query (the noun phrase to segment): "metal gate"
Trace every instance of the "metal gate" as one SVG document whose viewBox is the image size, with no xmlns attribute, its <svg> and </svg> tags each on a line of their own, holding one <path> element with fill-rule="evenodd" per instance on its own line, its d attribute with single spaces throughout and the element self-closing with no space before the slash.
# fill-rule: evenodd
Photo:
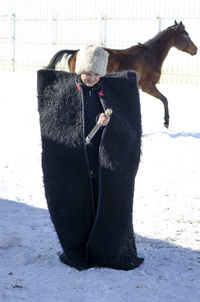
<svg viewBox="0 0 200 302">
<path fill-rule="evenodd" d="M 194 43 L 199 47 L 200 45 L 200 37 L 199 33 L 200 23 L 200 1 L 196 0 L 170 0 L 166 1 L 162 0 L 104 0 L 100 1 L 94 0 L 45 0 L 41 1 L 37 0 L 1 0 L 0 15 L 0 70 L 5 71 L 29 71 L 36 70 L 46 65 L 55 52 L 61 49 L 76 49 L 84 45 L 91 44 L 95 44 L 113 48 L 126 48 L 154 37 L 158 32 L 173 24 L 175 19 L 178 21 L 182 20 Z M 163 65 L 161 81 L 165 82 L 200 83 L 200 56 L 197 54 L 194 58 L 176 49 L 171 49 Z"/>
</svg>

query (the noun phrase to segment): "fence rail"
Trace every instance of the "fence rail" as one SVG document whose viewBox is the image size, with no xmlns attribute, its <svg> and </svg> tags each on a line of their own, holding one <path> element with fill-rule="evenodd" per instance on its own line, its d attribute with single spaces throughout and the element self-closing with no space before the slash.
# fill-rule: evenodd
<svg viewBox="0 0 200 302">
<path fill-rule="evenodd" d="M 91 43 L 113 48 L 125 48 L 136 44 L 139 42 L 144 42 L 154 37 L 156 33 L 173 24 L 174 18 L 162 16 L 146 17 L 141 16 L 123 17 L 118 17 L 108 16 L 101 13 L 97 16 L 93 17 L 83 17 L 65 18 L 54 16 L 43 18 L 34 18 L 18 17 L 15 13 L 0 15 L 0 70 L 7 71 L 27 71 L 36 70 L 47 65 L 54 53 L 63 48 L 76 49 L 80 47 Z M 172 50 L 164 62 L 161 82 L 178 82 L 200 84 L 200 61 L 199 56 L 191 57 L 177 50 Z M 199 37 L 197 33 L 200 23 L 200 16 L 179 16 L 177 21 L 181 20 L 188 23 L 193 30 L 194 34 Z M 198 48 L 200 45 L 200 38 L 197 42 L 192 38 Z"/>
</svg>

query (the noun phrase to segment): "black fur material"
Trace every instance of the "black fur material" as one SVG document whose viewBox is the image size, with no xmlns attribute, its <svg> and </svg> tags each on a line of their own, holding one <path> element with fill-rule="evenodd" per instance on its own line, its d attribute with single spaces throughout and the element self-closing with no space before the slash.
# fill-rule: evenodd
<svg viewBox="0 0 200 302">
<path fill-rule="evenodd" d="M 85 144 L 82 101 L 81 94 L 75 84 L 75 74 L 52 70 L 39 70 L 38 75 L 38 103 L 42 142 L 42 164 L 44 180 L 45 193 L 50 214 L 64 252 L 60 257 L 63 262 L 79 269 L 95 266 L 112 268 L 125 270 L 134 269 L 142 263 L 143 259 L 137 257 L 132 221 L 132 210 L 133 204 L 134 182 L 140 159 L 141 137 L 141 121 L 139 97 L 135 73 L 127 72 L 107 75 L 101 79 L 103 87 L 102 105 L 104 109 L 111 108 L 113 112 L 110 122 L 103 131 L 100 147 L 99 163 L 99 194 L 97 212 L 95 213 L 93 200 L 92 189 Z"/>
</svg>

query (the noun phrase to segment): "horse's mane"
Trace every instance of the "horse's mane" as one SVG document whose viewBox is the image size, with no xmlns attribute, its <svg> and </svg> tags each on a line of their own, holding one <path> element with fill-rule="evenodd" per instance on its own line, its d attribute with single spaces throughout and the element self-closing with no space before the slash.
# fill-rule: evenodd
<svg viewBox="0 0 200 302">
<path fill-rule="evenodd" d="M 150 50 L 149 49 L 149 47 L 148 47 L 142 43 L 138 42 L 138 45 L 143 48 L 146 49 Z"/>
<path fill-rule="evenodd" d="M 155 36 L 147 41 L 143 43 L 138 43 L 139 46 L 147 50 L 151 50 L 152 48 L 151 46 L 155 44 L 159 39 L 160 41 L 160 38 L 164 33 L 165 32 L 168 30 L 166 29 L 160 32 Z"/>
<path fill-rule="evenodd" d="M 156 42 L 161 39 L 162 36 L 165 37 L 165 34 L 166 36 L 166 39 L 168 39 L 168 35 L 166 35 L 166 34 L 170 32 L 172 28 L 178 27 L 176 28 L 179 30 L 185 30 L 185 27 L 181 21 L 179 24 L 175 22 L 175 24 L 163 30 L 158 33 L 154 37 L 143 43 L 138 43 L 139 45 L 140 46 L 147 49 L 151 50 L 151 46 L 154 45 L 155 45 Z"/>
<path fill-rule="evenodd" d="M 151 45 L 155 43 L 159 40 L 160 40 L 161 36 L 162 36 L 170 29 L 168 28 L 166 29 L 165 29 L 162 31 L 161 31 L 156 35 L 152 38 L 142 44 L 143 46 L 149 49 L 151 49 Z"/>
</svg>

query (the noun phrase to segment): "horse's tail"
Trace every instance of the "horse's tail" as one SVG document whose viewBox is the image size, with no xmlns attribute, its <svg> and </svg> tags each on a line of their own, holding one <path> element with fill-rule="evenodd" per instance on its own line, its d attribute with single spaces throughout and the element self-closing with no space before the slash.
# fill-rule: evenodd
<svg viewBox="0 0 200 302">
<path fill-rule="evenodd" d="M 62 50 L 58 52 L 51 58 L 51 59 L 49 63 L 46 67 L 46 69 L 62 69 L 66 71 L 69 69 L 68 65 L 68 61 L 70 56 L 75 54 L 78 51 L 76 50 Z"/>
</svg>

